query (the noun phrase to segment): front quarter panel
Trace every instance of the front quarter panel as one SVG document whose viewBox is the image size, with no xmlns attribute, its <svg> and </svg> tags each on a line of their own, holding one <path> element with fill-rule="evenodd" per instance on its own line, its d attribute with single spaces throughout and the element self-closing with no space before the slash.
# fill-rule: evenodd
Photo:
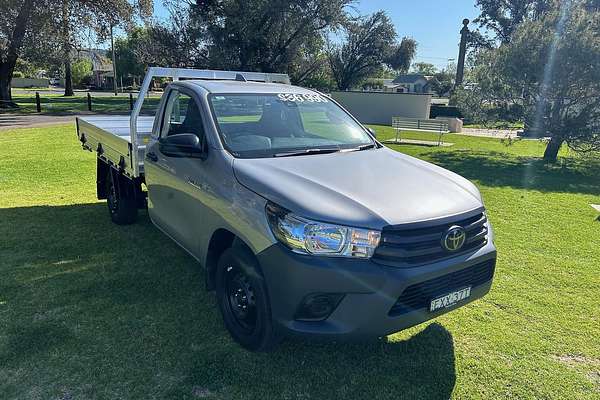
<svg viewBox="0 0 600 400">
<path fill-rule="evenodd" d="M 202 188 L 191 187 L 190 190 L 196 201 L 204 202 L 204 215 L 192 216 L 190 223 L 197 227 L 196 246 L 190 251 L 200 260 L 206 260 L 209 244 L 214 232 L 220 229 L 224 229 L 231 232 L 245 242 L 256 255 L 276 242 L 268 225 L 265 212 L 266 200 L 238 183 L 233 174 L 230 156 L 223 150 L 213 150 L 214 156 L 222 161 L 217 163 L 220 168 L 214 168 L 205 175 L 207 181 L 198 183 Z"/>
</svg>

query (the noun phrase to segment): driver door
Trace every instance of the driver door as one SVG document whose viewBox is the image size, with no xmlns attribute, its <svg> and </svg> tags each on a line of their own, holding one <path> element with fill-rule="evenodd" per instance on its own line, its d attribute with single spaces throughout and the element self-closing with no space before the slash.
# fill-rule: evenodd
<svg viewBox="0 0 600 400">
<path fill-rule="evenodd" d="M 198 158 L 178 157 L 170 156 L 161 152 L 159 141 L 155 141 L 148 148 L 146 152 L 145 166 L 146 184 L 148 188 L 148 211 L 153 222 L 166 233 L 189 251 L 193 251 L 193 245 L 189 227 L 194 223 L 189 219 L 198 212 L 189 192 L 189 175 L 202 168 L 202 160 Z M 172 88 L 168 94 L 160 129 L 160 138 L 183 133 L 192 133 L 199 136 L 200 140 L 205 140 L 201 109 L 194 98 L 185 89 L 177 88 Z"/>
</svg>

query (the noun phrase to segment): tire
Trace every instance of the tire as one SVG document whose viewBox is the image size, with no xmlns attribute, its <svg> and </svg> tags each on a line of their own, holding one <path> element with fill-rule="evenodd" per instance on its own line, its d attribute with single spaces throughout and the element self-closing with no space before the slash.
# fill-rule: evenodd
<svg viewBox="0 0 600 400">
<path fill-rule="evenodd" d="M 216 292 L 218 304 L 222 315 L 225 326 L 234 340 L 247 350 L 255 352 L 267 352 L 273 350 L 280 340 L 279 336 L 273 326 L 269 298 L 264 279 L 260 273 L 256 259 L 247 248 L 239 246 L 226 249 L 219 259 L 216 275 Z"/>
<path fill-rule="evenodd" d="M 118 182 L 115 181 L 114 172 L 109 170 L 108 176 L 106 180 L 107 184 L 106 195 L 109 214 L 113 222 L 119 225 L 126 225 L 134 223 L 137 218 L 137 207 L 136 200 L 129 194 L 133 191 L 124 190 L 125 186 L 118 187 Z"/>
</svg>

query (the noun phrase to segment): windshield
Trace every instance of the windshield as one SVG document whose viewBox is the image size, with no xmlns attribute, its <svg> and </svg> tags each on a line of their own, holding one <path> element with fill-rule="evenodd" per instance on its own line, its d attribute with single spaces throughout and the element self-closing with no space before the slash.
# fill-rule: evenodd
<svg viewBox="0 0 600 400">
<path fill-rule="evenodd" d="M 237 157 L 246 158 L 272 157 L 282 155 L 296 155 L 295 152 L 310 154 L 357 148 L 375 143 L 370 135 L 343 110 L 327 98 L 316 93 L 302 94 L 285 93 L 257 94 L 213 94 L 209 97 L 213 113 L 225 148 Z"/>
</svg>

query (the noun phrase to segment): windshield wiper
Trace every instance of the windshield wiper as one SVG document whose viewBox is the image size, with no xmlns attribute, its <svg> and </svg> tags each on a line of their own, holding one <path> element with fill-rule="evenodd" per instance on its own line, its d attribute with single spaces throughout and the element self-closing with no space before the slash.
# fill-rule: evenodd
<svg viewBox="0 0 600 400">
<path fill-rule="evenodd" d="M 350 151 L 358 151 L 372 149 L 372 148 L 376 148 L 376 144 L 374 143 L 370 143 L 372 144 L 367 144 L 359 146 L 355 148 L 350 149 Z"/>
<path fill-rule="evenodd" d="M 274 154 L 273 157 L 282 157 L 299 156 L 303 155 L 322 154 L 332 153 L 340 151 L 338 148 L 312 148 L 308 149 L 290 152 L 278 153 Z"/>
</svg>

